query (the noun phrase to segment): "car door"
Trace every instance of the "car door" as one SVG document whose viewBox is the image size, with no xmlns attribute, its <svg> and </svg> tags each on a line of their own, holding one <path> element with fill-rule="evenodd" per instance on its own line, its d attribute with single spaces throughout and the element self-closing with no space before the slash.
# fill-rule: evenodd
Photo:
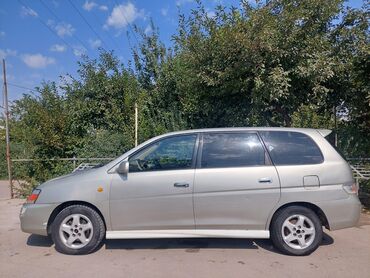
<svg viewBox="0 0 370 278">
<path fill-rule="evenodd" d="M 197 148 L 198 134 L 182 134 L 184 135 L 169 136 L 149 144 L 133 154 L 128 158 L 129 164 L 129 170 L 127 176 L 123 176 L 119 174 L 114 174 L 111 185 L 110 198 L 110 207 L 112 230 L 152 230 L 175 229 L 195 229 L 192 197 L 195 166 L 195 157 Z"/>
<path fill-rule="evenodd" d="M 280 185 L 277 171 L 270 161 L 257 132 L 232 132 L 218 133 L 204 133 L 201 142 L 201 150 L 198 156 L 198 161 L 195 175 L 194 196 L 194 205 L 196 229 L 242 229 L 265 230 L 266 221 L 273 208 L 280 198 Z"/>
</svg>

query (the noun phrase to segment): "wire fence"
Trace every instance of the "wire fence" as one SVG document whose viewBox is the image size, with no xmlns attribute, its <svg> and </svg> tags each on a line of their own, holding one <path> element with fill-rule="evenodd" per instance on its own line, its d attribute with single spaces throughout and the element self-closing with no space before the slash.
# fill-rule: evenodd
<svg viewBox="0 0 370 278">
<path fill-rule="evenodd" d="M 89 158 L 83 158 L 74 157 L 70 158 L 61 158 L 39 159 L 31 159 L 25 158 L 12 159 L 12 162 L 24 162 L 47 161 L 70 161 L 73 166 L 73 171 L 75 170 L 82 164 L 86 166 L 90 164 L 95 166 L 100 163 L 95 162 L 105 162 L 110 161 L 115 159 L 115 157 L 107 157 L 99 158 L 95 157 Z M 370 158 L 348 158 L 347 160 L 352 170 L 355 179 L 363 179 L 367 180 L 370 179 Z"/>
<path fill-rule="evenodd" d="M 57 176 L 61 174 L 65 174 L 77 171 L 79 171 L 91 168 L 104 164 L 115 159 L 115 157 L 74 157 L 70 158 L 61 158 L 39 159 L 20 158 L 12 159 L 14 172 L 16 173 L 24 167 L 29 166 L 29 164 L 42 162 L 45 163 L 53 163 L 53 162 L 61 164 L 60 168 L 57 170 L 59 171 L 53 174 Z M 352 170 L 354 179 L 355 179 L 356 183 L 360 189 L 360 198 L 364 200 L 368 203 L 368 206 L 370 206 L 370 158 L 348 158 L 347 160 Z M 17 178 L 17 174 L 15 174 L 15 181 Z"/>
<path fill-rule="evenodd" d="M 44 161 L 57 161 L 55 162 L 62 161 L 69 161 L 72 163 L 73 167 L 73 169 L 76 169 L 77 165 L 78 162 L 82 163 L 86 163 L 94 161 L 100 161 L 105 162 L 110 161 L 116 159 L 112 157 L 100 158 L 81 158 L 73 157 L 71 158 L 61 158 L 41 159 L 17 159 L 12 159 L 12 162 L 25 162 Z"/>
</svg>

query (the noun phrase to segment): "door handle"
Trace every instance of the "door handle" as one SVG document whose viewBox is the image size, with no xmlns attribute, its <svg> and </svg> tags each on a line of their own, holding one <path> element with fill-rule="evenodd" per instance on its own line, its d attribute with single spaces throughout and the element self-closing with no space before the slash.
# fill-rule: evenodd
<svg viewBox="0 0 370 278">
<path fill-rule="evenodd" d="M 270 178 L 261 178 L 257 181 L 260 183 L 272 183 L 272 179 Z"/>
<path fill-rule="evenodd" d="M 185 188 L 189 187 L 189 183 L 184 183 L 178 182 L 180 183 L 174 183 L 174 187 L 185 187 Z"/>
</svg>

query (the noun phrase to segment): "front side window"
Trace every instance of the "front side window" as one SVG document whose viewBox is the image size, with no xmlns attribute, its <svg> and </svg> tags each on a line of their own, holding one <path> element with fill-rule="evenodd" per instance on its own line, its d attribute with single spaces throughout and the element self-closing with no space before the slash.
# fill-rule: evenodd
<svg viewBox="0 0 370 278">
<path fill-rule="evenodd" d="M 257 134 L 253 133 L 211 133 L 203 135 L 203 145 L 201 159 L 201 168 L 237 167 L 265 165 L 265 152 Z"/>
<path fill-rule="evenodd" d="M 129 158 L 129 171 L 134 172 L 149 171 L 164 170 L 187 169 L 192 167 L 192 159 L 197 136 L 195 133 L 191 135 L 185 135 L 166 138 L 158 141 L 140 151 Z"/>
<path fill-rule="evenodd" d="M 302 133 L 298 132 L 272 131 L 264 131 L 260 133 L 262 138 L 265 143 L 271 157 L 271 158 L 275 165 L 297 165 L 318 164 L 323 162 L 323 158 L 322 154 L 320 150 L 314 141 L 308 136 Z"/>
</svg>

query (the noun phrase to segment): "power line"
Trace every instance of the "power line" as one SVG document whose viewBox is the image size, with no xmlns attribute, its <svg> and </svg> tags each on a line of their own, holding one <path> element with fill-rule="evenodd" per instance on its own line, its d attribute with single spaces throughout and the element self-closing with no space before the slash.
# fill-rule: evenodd
<svg viewBox="0 0 370 278">
<path fill-rule="evenodd" d="M 34 93 L 39 93 L 39 92 L 33 89 L 20 85 L 19 85 L 12 83 L 7 82 L 8 85 L 10 86 L 19 88 L 28 90 L 30 91 L 29 93 L 35 97 L 38 98 L 40 97 L 38 96 Z"/>
<path fill-rule="evenodd" d="M 61 20 L 59 16 L 50 8 L 41 0 L 40 1 L 41 3 L 59 22 L 63 22 L 63 20 Z M 73 37 L 86 48 L 87 51 L 88 49 L 87 45 L 85 45 L 85 44 L 77 35 L 73 34 L 72 35 Z"/>
<path fill-rule="evenodd" d="M 107 47 L 107 46 L 105 42 L 100 36 L 93 28 L 82 14 L 78 9 L 73 3 L 71 0 L 68 0 L 68 1 L 75 10 L 80 16 L 83 20 L 88 26 L 92 32 L 96 35 L 98 39 L 100 39 L 105 47 L 106 49 Z"/>
<path fill-rule="evenodd" d="M 36 90 L 23 86 L 8 82 L 7 83 L 8 85 L 19 88 L 29 90 L 34 92 L 38 92 Z"/>
<path fill-rule="evenodd" d="M 107 36 L 110 40 L 115 46 L 119 52 L 120 52 L 122 56 L 124 55 L 122 51 L 121 52 L 121 48 L 117 43 L 112 37 L 109 32 L 106 32 Z M 103 24 L 101 20 L 99 18 L 93 10 L 92 13 L 94 17 L 98 22 L 100 24 L 103 26 Z"/>
<path fill-rule="evenodd" d="M 74 47 L 65 40 L 58 35 L 53 29 L 38 16 L 37 17 L 37 18 L 42 25 L 43 25 L 59 39 L 61 40 L 73 50 L 73 49 L 77 49 Z M 19 4 L 25 7 L 34 11 L 34 9 L 32 9 L 28 6 L 24 4 L 21 0 L 16 0 L 20 3 Z"/>
<path fill-rule="evenodd" d="M 136 34 L 133 28 L 130 23 L 127 19 L 127 18 L 123 12 L 122 14 L 123 16 L 128 25 L 132 32 L 137 43 L 138 44 L 139 44 L 138 40 L 136 36 Z M 115 0 L 113 1 L 115 2 L 117 6 L 119 6 L 118 2 Z"/>
</svg>

